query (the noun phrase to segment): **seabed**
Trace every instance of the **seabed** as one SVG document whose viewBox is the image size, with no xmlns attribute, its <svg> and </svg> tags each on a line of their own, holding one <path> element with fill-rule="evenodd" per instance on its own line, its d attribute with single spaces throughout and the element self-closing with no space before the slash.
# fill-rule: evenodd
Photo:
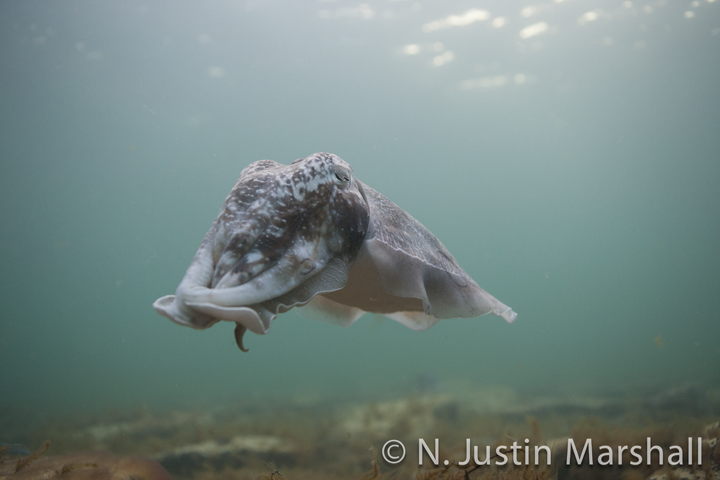
<svg viewBox="0 0 720 480">
<path fill-rule="evenodd" d="M 3 437 L 25 446 L 33 454 L 20 454 L 9 445 L 0 447 L 0 480 L 50 479 L 183 480 L 267 479 L 278 480 L 323 479 L 449 479 L 466 480 L 489 479 L 682 479 L 701 480 L 720 479 L 720 390 L 707 390 L 694 384 L 630 397 L 618 392 L 593 395 L 521 393 L 502 387 L 451 389 L 365 402 L 309 400 L 291 397 L 261 400 L 237 400 L 210 408 L 163 411 L 141 408 L 125 411 L 109 411 L 80 416 L 60 416 L 41 419 L 5 408 L 0 420 Z M 507 446 L 508 466 L 463 464 L 468 442 L 479 449 L 482 460 L 487 447 Z M 592 439 L 594 464 L 590 466 L 586 455 L 581 463 L 566 464 L 568 439 L 572 438 L 580 451 L 588 438 Z M 390 439 L 400 440 L 408 448 L 404 461 L 393 465 L 382 459 L 382 446 Z M 692 465 L 670 466 L 667 461 L 675 445 L 687 455 L 688 438 L 693 439 Z M 424 454 L 422 467 L 418 465 L 419 438 L 432 449 L 438 438 L 438 467 Z M 633 466 L 629 448 L 617 458 L 618 446 L 641 446 L 642 464 Z M 664 452 L 662 465 L 656 449 L 648 466 L 645 447 L 648 438 Z M 603 445 L 615 452 L 610 466 L 597 465 Z M 552 457 L 548 467 L 545 454 L 540 453 L 536 467 L 533 447 L 547 445 Z M 516 458 L 521 465 L 513 465 L 511 445 L 529 446 L 527 460 L 521 447 Z M 701 445 L 701 465 L 697 458 L 697 438 Z"/>
</svg>

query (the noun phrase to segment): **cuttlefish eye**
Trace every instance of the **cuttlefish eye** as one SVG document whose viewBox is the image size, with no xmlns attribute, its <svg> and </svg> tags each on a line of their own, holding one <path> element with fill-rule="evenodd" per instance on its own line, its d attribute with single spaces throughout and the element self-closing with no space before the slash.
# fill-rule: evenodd
<svg viewBox="0 0 720 480">
<path fill-rule="evenodd" d="M 352 180 L 352 174 L 350 170 L 343 166 L 336 165 L 334 168 L 334 179 L 335 183 L 341 186 L 346 186 L 350 184 Z"/>
</svg>

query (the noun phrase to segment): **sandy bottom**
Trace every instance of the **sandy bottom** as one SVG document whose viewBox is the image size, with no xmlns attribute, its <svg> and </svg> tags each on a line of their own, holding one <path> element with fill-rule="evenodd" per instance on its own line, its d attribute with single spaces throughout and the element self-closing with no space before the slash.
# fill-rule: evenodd
<svg viewBox="0 0 720 480">
<path fill-rule="evenodd" d="M 324 479 L 550 479 L 720 479 L 720 425 L 720 392 L 691 385 L 632 398 L 621 394 L 522 394 L 502 387 L 425 392 L 370 402 L 329 402 L 318 399 L 239 400 L 213 408 L 159 411 L 145 408 L 43 418 L 28 418 L 28 413 L 5 411 L 0 418 L 1 440 L 13 443 L 0 448 L 0 479 L 62 478 L 102 478 L 148 480 L 165 478 L 151 464 L 134 467 L 151 473 L 136 474 L 118 467 L 126 455 L 156 461 L 175 479 L 271 479 L 275 480 Z M 401 441 L 406 451 L 404 460 L 391 465 L 382 453 L 397 458 L 402 448 L 382 451 L 388 440 Z M 465 465 L 469 443 L 471 454 L 477 446 L 479 461 L 487 461 L 486 448 L 491 448 L 490 465 L 478 465 L 473 458 Z M 593 443 L 579 463 L 570 445 L 570 438 L 580 454 L 588 438 Z M 636 466 L 630 449 L 635 445 L 642 461 Z M 656 448 L 647 463 L 647 438 Z M 498 449 L 507 456 L 507 465 L 503 465 Z M 110 452 L 94 457 L 88 451 Z M 419 454 L 424 445 L 421 467 Z M 49 440 L 47 451 L 41 451 Z"/>
</svg>

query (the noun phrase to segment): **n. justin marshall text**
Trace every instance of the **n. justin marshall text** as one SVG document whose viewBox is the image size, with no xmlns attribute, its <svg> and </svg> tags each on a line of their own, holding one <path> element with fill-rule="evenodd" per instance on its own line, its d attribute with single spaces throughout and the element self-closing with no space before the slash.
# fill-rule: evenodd
<svg viewBox="0 0 720 480">
<path fill-rule="evenodd" d="M 572 438 L 567 439 L 565 460 L 567 465 L 599 465 L 604 466 L 623 465 L 623 453 L 627 451 L 632 459 L 628 465 L 639 466 L 645 461 L 650 466 L 655 458 L 660 466 L 667 464 L 673 466 L 693 466 L 693 450 L 696 451 L 695 466 L 702 466 L 702 439 L 697 436 L 695 449 L 692 437 L 688 437 L 687 450 L 675 444 L 667 448 L 667 459 L 662 447 L 652 444 L 652 439 L 648 437 L 645 445 L 617 446 L 600 445 L 594 450 L 592 439 L 587 439 L 578 446 Z M 466 439 L 465 460 L 456 463 L 460 466 L 468 465 L 472 461 L 477 465 L 507 465 L 510 461 L 514 465 L 538 465 L 542 463 L 550 466 L 553 457 L 551 447 L 547 445 L 529 446 L 529 439 L 525 439 L 525 445 L 519 445 L 515 440 L 511 446 L 501 445 L 497 446 L 493 455 L 490 445 L 484 448 L 484 452 L 471 444 L 471 439 Z M 426 456 L 434 466 L 439 466 L 441 461 L 439 457 L 439 439 L 434 439 L 434 448 L 430 447 L 423 438 L 418 440 L 419 465 L 423 465 L 423 460 Z M 449 465 L 451 460 L 442 460 L 443 465 Z M 557 451 L 559 445 L 555 444 L 552 448 Z M 484 456 L 480 458 L 482 452 Z"/>
</svg>

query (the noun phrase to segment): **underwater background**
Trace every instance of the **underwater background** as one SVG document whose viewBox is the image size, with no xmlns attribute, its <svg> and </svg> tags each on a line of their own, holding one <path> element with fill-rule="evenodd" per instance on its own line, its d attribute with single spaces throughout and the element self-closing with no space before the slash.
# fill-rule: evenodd
<svg viewBox="0 0 720 480">
<path fill-rule="evenodd" d="M 0 4 L 0 376 L 0 418 L 27 419 L 28 430 L 47 417 L 122 409 L 204 409 L 239 399 L 350 402 L 378 401 L 419 391 L 446 392 L 496 387 L 528 395 L 649 395 L 690 385 L 709 404 L 718 405 L 720 386 L 720 1 L 383 1 L 66 1 L 5 1 Z M 414 332 L 389 319 L 369 314 L 347 329 L 302 318 L 291 311 L 277 318 L 267 336 L 246 335 L 247 355 L 238 350 L 227 322 L 201 332 L 175 325 L 152 310 L 154 299 L 173 293 L 241 170 L 254 160 L 271 159 L 285 164 L 319 151 L 333 152 L 352 165 L 357 178 L 385 195 L 432 231 L 480 286 L 519 313 L 512 326 L 493 316 L 442 321 L 425 332 Z M 17 429 L 0 441 L 23 441 Z"/>
</svg>

